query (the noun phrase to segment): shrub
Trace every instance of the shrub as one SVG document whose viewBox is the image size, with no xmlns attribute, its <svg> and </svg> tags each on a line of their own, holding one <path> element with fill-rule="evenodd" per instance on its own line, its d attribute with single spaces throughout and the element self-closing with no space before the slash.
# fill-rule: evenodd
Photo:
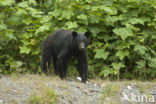
<svg viewBox="0 0 156 104">
<path fill-rule="evenodd" d="M 134 78 L 145 79 L 152 79 L 156 77 L 156 50 L 156 22 L 156 1 L 154 0 L 87 0 L 47 0 L 38 6 L 34 0 L 24 0 L 18 3 L 15 3 L 15 0 L 0 0 L 0 8 L 1 12 L 0 17 L 0 60 L 0 67 L 1 65 L 0 73 L 4 73 L 7 68 L 9 72 L 18 69 L 23 72 L 24 68 L 28 69 L 32 72 L 40 72 L 40 45 L 43 39 L 45 39 L 49 33 L 60 28 L 64 28 L 78 31 L 83 33 L 89 30 L 92 32 L 92 44 L 88 47 L 89 63 L 89 70 L 90 76 L 88 77 L 93 77 L 94 75 L 98 75 L 102 77 L 108 77 L 113 79 L 120 78 L 126 78 L 130 79 Z"/>
</svg>

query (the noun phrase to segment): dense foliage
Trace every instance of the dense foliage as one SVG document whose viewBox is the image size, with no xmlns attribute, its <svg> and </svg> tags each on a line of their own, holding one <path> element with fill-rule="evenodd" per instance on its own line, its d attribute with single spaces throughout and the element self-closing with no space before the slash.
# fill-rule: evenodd
<svg viewBox="0 0 156 104">
<path fill-rule="evenodd" d="M 6 74 L 12 72 L 40 72 L 40 61 L 41 57 L 40 52 L 40 47 L 41 43 L 51 32 L 56 30 L 60 28 L 64 28 L 78 31 L 83 33 L 90 29 L 92 35 L 91 40 L 91 44 L 88 48 L 89 62 L 89 76 L 92 77 L 98 76 L 110 78 L 126 78 L 130 79 L 134 78 L 147 79 L 153 79 L 156 75 L 156 8 L 156 0 L 42 0 L 36 0 L 40 2 L 36 2 L 35 0 L 21 0 L 20 2 L 15 0 L 0 0 L 0 67 L 0 73 Z"/>
</svg>

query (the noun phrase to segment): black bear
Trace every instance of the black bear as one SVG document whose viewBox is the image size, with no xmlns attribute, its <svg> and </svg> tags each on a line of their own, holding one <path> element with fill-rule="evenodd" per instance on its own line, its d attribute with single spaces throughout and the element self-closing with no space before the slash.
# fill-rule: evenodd
<svg viewBox="0 0 156 104">
<path fill-rule="evenodd" d="M 47 71 L 47 66 L 49 67 L 52 59 L 53 64 L 55 72 L 55 74 L 59 75 L 62 78 L 66 78 L 67 66 L 69 59 L 73 56 L 75 56 L 76 57 L 78 61 L 77 68 L 79 72 L 81 79 L 82 77 L 82 82 L 86 82 L 88 74 L 88 60 L 86 51 L 86 47 L 89 45 L 90 41 L 90 32 L 86 32 L 84 35 L 78 32 L 67 30 L 61 29 L 55 32 L 51 35 L 50 35 L 43 41 L 42 46 L 42 59 L 41 68 L 44 73 L 48 72 Z"/>
</svg>

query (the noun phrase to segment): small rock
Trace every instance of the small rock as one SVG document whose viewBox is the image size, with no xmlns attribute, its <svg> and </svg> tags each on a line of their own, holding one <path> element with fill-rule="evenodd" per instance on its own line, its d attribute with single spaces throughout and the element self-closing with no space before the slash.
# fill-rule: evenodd
<svg viewBox="0 0 156 104">
<path fill-rule="evenodd" d="M 3 104 L 3 100 L 0 100 L 0 104 Z"/>
<path fill-rule="evenodd" d="M 89 81 L 86 81 L 86 84 L 89 84 Z"/>
<path fill-rule="evenodd" d="M 85 94 L 89 94 L 90 93 L 86 90 L 84 90 Z"/>
<path fill-rule="evenodd" d="M 101 87 L 102 88 L 106 85 L 104 84 L 102 84 Z"/>
<path fill-rule="evenodd" d="M 83 79 L 81 77 L 77 77 L 77 80 L 81 81 Z"/>
<path fill-rule="evenodd" d="M 128 89 L 131 90 L 132 90 L 132 87 L 131 86 L 127 86 Z"/>
<path fill-rule="evenodd" d="M 109 98 L 108 96 L 106 99 L 107 101 L 111 99 Z"/>
<path fill-rule="evenodd" d="M 154 92 L 149 92 L 150 95 L 155 95 L 156 93 Z"/>
<path fill-rule="evenodd" d="M 94 83 L 95 88 L 97 85 L 97 83 Z"/>
</svg>

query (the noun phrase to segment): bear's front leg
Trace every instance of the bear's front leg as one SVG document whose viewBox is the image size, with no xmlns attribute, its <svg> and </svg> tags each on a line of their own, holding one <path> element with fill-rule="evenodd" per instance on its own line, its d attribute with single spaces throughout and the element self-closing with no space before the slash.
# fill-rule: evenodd
<svg viewBox="0 0 156 104">
<path fill-rule="evenodd" d="M 86 83 L 85 82 L 87 81 L 88 73 L 88 59 L 86 51 L 83 51 L 79 53 L 78 58 L 78 63 L 77 67 L 79 71 L 80 77 L 82 78 L 82 82 Z"/>
</svg>

